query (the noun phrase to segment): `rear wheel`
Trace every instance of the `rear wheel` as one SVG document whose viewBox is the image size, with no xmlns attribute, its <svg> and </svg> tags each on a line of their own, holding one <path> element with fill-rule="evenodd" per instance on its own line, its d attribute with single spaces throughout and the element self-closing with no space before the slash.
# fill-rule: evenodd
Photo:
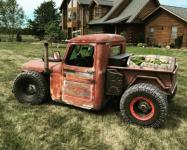
<svg viewBox="0 0 187 150">
<path fill-rule="evenodd" d="M 22 103 L 39 104 L 43 102 L 48 95 L 49 91 L 47 82 L 43 75 L 39 74 L 41 73 L 33 72 L 25 72 L 18 75 L 14 82 L 13 89 L 13 93 L 14 93 L 16 98 Z"/>
<path fill-rule="evenodd" d="M 168 110 L 167 102 L 167 98 L 163 92 L 160 89 L 153 85 L 144 83 L 140 83 L 133 86 L 128 89 L 123 95 L 120 102 L 120 108 L 121 114 L 124 120 L 130 123 L 132 123 L 143 126 L 156 128 L 162 126 L 165 121 L 167 114 L 167 108 Z"/>
</svg>

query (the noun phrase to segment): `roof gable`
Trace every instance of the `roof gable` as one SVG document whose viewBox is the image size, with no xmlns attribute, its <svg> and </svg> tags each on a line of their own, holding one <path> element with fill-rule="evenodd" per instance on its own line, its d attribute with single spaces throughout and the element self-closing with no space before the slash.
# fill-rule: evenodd
<svg viewBox="0 0 187 150">
<path fill-rule="evenodd" d="M 166 10 L 174 15 L 187 22 L 187 8 L 178 7 L 172 6 L 163 5 L 160 7 Z"/>
<path fill-rule="evenodd" d="M 160 9 L 162 9 L 166 11 L 179 18 L 186 22 L 187 22 L 187 8 L 173 6 L 163 5 L 160 6 L 160 7 L 150 14 L 143 19 L 145 20 L 149 18 L 149 17 L 155 13 Z"/>
<path fill-rule="evenodd" d="M 110 20 L 106 22 L 117 23 L 119 22 L 127 19 L 126 23 L 127 22 L 128 23 L 132 22 L 139 13 L 145 6 L 149 1 L 150 0 L 133 0 L 127 7 L 127 8 L 123 10 L 121 14 L 117 17 L 111 20 Z"/>
<path fill-rule="evenodd" d="M 90 23 L 91 25 L 94 24 L 92 25 L 97 24 L 102 24 L 112 15 L 115 10 L 116 12 L 116 8 L 117 10 L 119 6 L 120 8 L 120 6 L 123 2 L 123 0 L 115 0 L 113 4 L 113 6 L 107 14 L 102 18 L 95 20 L 90 21 L 89 25 Z"/>
</svg>

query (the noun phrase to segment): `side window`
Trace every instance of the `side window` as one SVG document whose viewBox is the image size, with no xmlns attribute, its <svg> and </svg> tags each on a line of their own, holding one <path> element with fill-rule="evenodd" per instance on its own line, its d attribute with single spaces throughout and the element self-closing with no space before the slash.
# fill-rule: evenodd
<svg viewBox="0 0 187 150">
<path fill-rule="evenodd" d="M 94 47 L 90 45 L 73 45 L 70 49 L 70 51 L 67 58 L 66 63 L 66 64 L 74 66 L 87 67 L 93 67 L 94 59 Z"/>
<path fill-rule="evenodd" d="M 171 34 L 171 38 L 174 39 L 176 39 L 177 38 L 178 28 L 177 26 L 172 26 L 172 27 L 171 31 L 172 30 Z"/>
<path fill-rule="evenodd" d="M 118 46 L 112 46 L 110 52 L 110 56 L 113 57 L 111 56 L 116 56 L 121 54 L 121 45 L 116 45 Z"/>
</svg>

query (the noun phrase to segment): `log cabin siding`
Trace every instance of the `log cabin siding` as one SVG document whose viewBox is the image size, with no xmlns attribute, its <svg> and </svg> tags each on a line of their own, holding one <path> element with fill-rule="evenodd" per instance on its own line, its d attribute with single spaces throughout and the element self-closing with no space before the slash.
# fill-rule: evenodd
<svg viewBox="0 0 187 150">
<path fill-rule="evenodd" d="M 176 26 L 178 30 L 177 32 L 177 36 L 183 36 L 183 43 L 182 47 L 187 47 L 187 23 L 182 20 L 179 18 L 171 14 L 164 10 L 160 10 L 155 14 L 150 17 L 146 21 L 145 34 L 147 43 L 154 44 L 152 45 L 156 45 L 158 44 L 162 46 L 166 46 L 171 44 L 174 43 L 174 40 L 171 35 L 172 33 L 172 26 Z M 152 34 L 151 32 L 150 29 L 154 30 Z"/>
</svg>

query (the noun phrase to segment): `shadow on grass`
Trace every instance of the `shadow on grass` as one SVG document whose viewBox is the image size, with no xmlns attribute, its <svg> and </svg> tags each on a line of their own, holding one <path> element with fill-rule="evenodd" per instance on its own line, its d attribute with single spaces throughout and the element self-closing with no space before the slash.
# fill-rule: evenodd
<svg viewBox="0 0 187 150">
<path fill-rule="evenodd" d="M 166 120 L 166 122 L 163 128 L 161 129 L 171 129 L 171 130 L 175 129 L 179 127 L 182 121 L 187 120 L 187 106 L 183 105 L 180 105 L 182 104 L 178 102 L 178 99 L 174 99 L 173 101 L 169 103 L 169 107 L 168 116 Z M 119 103 L 119 99 L 111 99 L 113 100 L 109 100 L 109 101 L 103 109 L 99 111 L 94 111 L 86 110 L 72 106 L 64 104 L 60 104 L 56 102 L 50 101 L 47 102 L 43 105 L 54 105 L 58 106 L 63 107 L 63 106 L 68 108 L 69 109 L 77 109 L 75 110 L 79 111 L 92 114 L 94 115 L 103 116 L 114 114 L 120 117 Z"/>
<path fill-rule="evenodd" d="M 186 121 L 187 119 L 187 106 L 183 105 L 182 104 L 181 100 L 177 98 L 176 98 L 170 102 L 169 105 L 168 118 L 167 116 L 166 122 L 162 129 L 170 129 L 172 130 L 178 128 L 181 124 L 182 121 Z M 51 100 L 46 101 L 43 105 L 45 108 L 45 104 L 47 106 L 49 106 L 66 107 L 67 109 L 74 110 L 81 112 L 86 113 L 93 115 L 100 116 L 109 116 L 113 114 L 114 114 L 119 117 L 122 117 L 120 116 L 119 103 L 119 98 L 115 99 L 113 99 L 109 100 L 105 107 L 101 110 L 99 111 L 87 110 L 76 107 L 61 103 L 58 103 Z M 14 99 L 12 94 L 9 98 L 9 100 L 12 99 Z M 25 107 L 29 107 L 28 105 Z M 34 109 L 34 107 L 31 108 Z M 54 116 L 53 118 L 55 118 Z"/>
<path fill-rule="evenodd" d="M 174 101 L 172 101 L 169 105 L 169 107 L 168 118 L 164 128 L 167 128 L 172 130 L 178 128 L 179 128 L 179 125 L 180 127 L 182 121 L 187 121 L 187 106 L 183 105 L 181 104 L 183 103 L 179 103 L 178 100 L 179 99 L 174 99 Z"/>
<path fill-rule="evenodd" d="M 42 104 L 45 105 L 54 105 L 58 107 L 59 105 L 59 107 L 63 107 L 63 106 L 68 108 L 71 109 L 76 109 L 78 111 L 85 112 L 98 115 L 107 115 L 107 114 L 109 115 L 113 113 L 118 113 L 119 111 L 119 100 L 121 99 L 112 99 L 108 101 L 104 107 L 103 109 L 102 107 L 102 109 L 98 111 L 94 110 L 88 110 L 80 108 L 73 106 L 63 103 L 59 103 L 51 100 L 48 100 Z"/>
</svg>

